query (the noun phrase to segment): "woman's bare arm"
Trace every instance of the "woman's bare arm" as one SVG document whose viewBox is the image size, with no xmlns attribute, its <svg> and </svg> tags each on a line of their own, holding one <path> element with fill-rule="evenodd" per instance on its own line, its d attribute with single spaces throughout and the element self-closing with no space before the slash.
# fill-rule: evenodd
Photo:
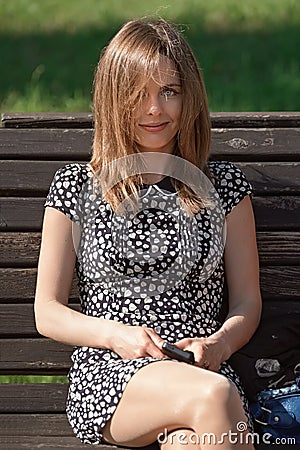
<svg viewBox="0 0 300 450">
<path fill-rule="evenodd" d="M 73 310 L 67 306 L 69 294 L 71 289 L 76 258 L 76 254 L 73 242 L 71 220 L 55 208 L 47 207 L 45 211 L 38 269 L 38 273 L 35 298 L 35 311 L 36 325 L 39 333 L 58 341 L 73 345 L 108 348 L 108 339 L 113 333 L 113 328 L 119 326 L 117 322 L 87 316 L 79 312 Z"/>
<path fill-rule="evenodd" d="M 72 284 L 76 255 L 73 241 L 71 220 L 55 208 L 47 207 L 45 211 L 41 244 L 35 300 L 35 316 L 37 329 L 39 333 L 58 341 L 75 346 L 82 346 L 111 349 L 117 352 L 122 358 L 130 358 L 146 356 L 165 357 L 160 349 L 162 339 L 156 334 L 154 330 L 143 327 L 128 326 L 120 322 L 99 317 L 92 317 L 73 310 L 67 306 L 70 291 Z"/>
<path fill-rule="evenodd" d="M 176 343 L 180 348 L 194 352 L 197 364 L 201 367 L 205 364 L 211 370 L 217 371 L 221 363 L 226 360 L 236 351 L 248 342 L 256 329 L 259 322 L 261 310 L 261 297 L 259 283 L 259 272 L 254 217 L 250 199 L 248 195 L 234 208 L 227 218 L 227 236 L 224 255 L 225 261 L 225 271 L 228 285 L 229 311 L 224 323 L 218 331 L 206 338 L 184 338 Z"/>
<path fill-rule="evenodd" d="M 254 214 L 249 196 L 246 196 L 232 211 L 227 218 L 227 235 L 224 254 L 225 260 L 225 270 L 228 289 L 229 311 L 224 324 L 216 334 L 216 336 L 223 336 L 228 346 L 228 357 L 248 342 L 258 326 L 261 312 L 261 297 L 259 279 L 259 262 L 257 248 Z"/>
</svg>

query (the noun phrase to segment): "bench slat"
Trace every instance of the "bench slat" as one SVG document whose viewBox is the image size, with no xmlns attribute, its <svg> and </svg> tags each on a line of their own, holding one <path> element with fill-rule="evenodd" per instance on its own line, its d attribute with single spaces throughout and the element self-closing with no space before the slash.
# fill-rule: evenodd
<svg viewBox="0 0 300 450">
<path fill-rule="evenodd" d="M 264 299 L 273 298 L 291 299 L 300 294 L 300 288 L 299 284 L 300 274 L 300 266 L 260 266 L 261 289 Z M 28 302 L 34 299 L 35 292 L 37 269 L 16 269 L 2 268 L 0 271 L 1 286 L 0 295 L 0 303 L 15 302 L 17 308 L 19 307 L 18 302 Z M 76 274 L 74 273 L 73 283 L 69 299 L 73 303 L 78 297 L 78 291 L 76 278 Z M 276 277 L 278 276 L 284 286 L 286 287 L 277 289 Z M 3 320 L 6 319 L 4 315 Z M 0 330 L 2 326 L 0 323 Z M 1 318 L 1 310 L 0 315 Z"/>
<path fill-rule="evenodd" d="M 36 159 L 44 161 L 53 159 L 58 160 L 74 160 L 87 161 L 90 159 L 92 144 L 92 130 L 78 129 L 19 129 L 19 130 L 0 128 L 0 157 L 3 159 L 18 159 L 27 160 Z"/>
<path fill-rule="evenodd" d="M 0 267 L 37 267 L 41 240 L 41 233 L 17 232 L 8 233 L 2 232 L 0 235 Z"/>
<path fill-rule="evenodd" d="M 20 413 L 33 412 L 37 413 L 46 412 L 52 412 L 63 413 L 65 410 L 65 404 L 68 386 L 66 383 L 41 383 L 29 384 L 29 383 L 24 386 L 23 384 L 0 384 L 0 413 Z"/>
<path fill-rule="evenodd" d="M 288 306 L 288 301 L 293 300 L 299 300 L 300 294 L 300 288 L 299 284 L 300 274 L 300 266 L 284 266 L 268 267 L 261 267 L 260 274 L 262 299 L 265 301 L 280 300 L 283 306 L 285 301 Z M 19 336 L 30 337 L 37 337 L 38 335 L 35 326 L 33 308 L 33 304 L 29 303 L 3 303 L 0 310 L 0 336 L 5 337 L 15 337 Z M 70 307 L 77 310 L 80 308 L 79 304 L 71 302 Z"/>
<path fill-rule="evenodd" d="M 43 161 L 50 160 L 68 160 L 89 161 L 92 151 L 93 130 L 81 129 L 10 129 L 0 128 L 0 159 L 35 160 Z M 280 161 L 299 161 L 299 148 L 300 130 L 296 128 L 259 128 L 255 129 L 239 128 L 217 128 L 212 130 L 211 158 L 238 161 L 257 161 L 261 160 Z"/>
<path fill-rule="evenodd" d="M 211 155 L 213 159 L 226 159 L 236 161 L 299 161 L 299 156 L 298 145 L 300 137 L 300 131 L 298 128 L 268 129 L 254 129 L 238 128 L 234 129 L 220 128 L 212 131 Z"/>
<path fill-rule="evenodd" d="M 0 129 L 0 195 L 0 283 L 0 374 L 44 374 L 53 375 L 66 374 L 71 364 L 70 357 L 72 347 L 39 336 L 34 324 L 33 305 L 43 212 L 43 203 L 55 170 L 70 162 L 84 162 L 90 159 L 93 133 L 92 114 L 85 113 L 71 114 L 3 114 L 4 128 Z M 212 147 L 211 160 L 230 160 L 243 170 L 254 187 L 253 204 L 257 229 L 257 238 L 260 257 L 260 269 L 261 289 L 265 308 L 274 305 L 284 314 L 299 311 L 300 279 L 299 253 L 300 247 L 300 156 L 299 152 L 300 130 L 300 113 L 263 113 L 212 113 Z M 86 449 L 73 435 L 65 415 L 66 384 L 0 384 L 0 450 L 39 449 Z M 71 307 L 79 308 L 75 273 L 70 299 Z M 96 446 L 103 450 L 109 450 L 112 446 Z"/>
<path fill-rule="evenodd" d="M 90 112 L 68 113 L 58 113 L 43 113 L 2 113 L 2 126 L 6 128 L 23 128 L 27 127 L 31 128 L 35 127 L 46 128 L 59 127 L 88 128 L 92 127 L 93 116 Z M 296 127 L 300 127 L 300 112 L 286 112 L 211 112 L 212 127 L 234 127 L 238 126 L 257 127 L 273 126 Z"/>
<path fill-rule="evenodd" d="M 299 221 L 300 213 L 300 196 L 276 196 L 264 197 L 254 196 L 252 202 L 256 219 L 256 223 L 257 231 L 278 231 L 300 231 L 300 225 Z M 42 223 L 44 211 L 43 205 L 45 200 L 44 198 L 38 198 L 30 197 L 26 198 L 12 197 L 0 198 L 0 231 L 10 232 L 11 231 L 40 231 L 42 227 Z"/>
<path fill-rule="evenodd" d="M 0 374 L 17 374 L 19 373 L 26 374 L 61 375 L 66 375 L 71 363 L 71 357 L 72 347 L 46 338 L 39 338 L 35 339 L 25 338 L 20 339 L 16 338 L 12 339 L 9 338 L 0 340 L 0 352 L 1 356 L 0 365 Z"/>
<path fill-rule="evenodd" d="M 41 237 L 41 233 L 17 232 L 0 233 L 0 268 L 6 267 L 13 268 L 23 268 L 37 267 Z M 257 232 L 257 241 L 260 258 L 260 264 L 265 265 L 291 265 L 299 263 L 300 245 L 300 232 Z"/>
<path fill-rule="evenodd" d="M 21 338 L 9 338 L 0 340 L 0 352 L 1 356 L 0 365 L 0 374 L 16 374 L 20 373 L 25 374 L 62 375 L 66 375 L 71 365 L 71 358 L 72 347 L 46 338 L 41 338 L 32 339 L 23 337 Z M 263 304 L 264 312 L 263 318 L 271 312 L 273 316 L 276 311 L 284 316 L 290 314 L 292 315 L 300 312 L 299 297 L 294 300 L 278 301 L 271 299 Z"/>
<path fill-rule="evenodd" d="M 265 300 L 272 299 L 282 298 L 283 302 L 286 299 L 292 299 L 300 295 L 300 288 L 299 284 L 300 274 L 300 266 L 280 266 L 260 266 L 261 289 Z M 17 303 L 24 302 L 26 304 L 33 301 L 35 292 L 37 269 L 12 269 L 4 268 L 0 270 L 0 277 L 2 285 L 0 292 L 0 303 L 13 303 L 16 308 L 21 306 Z M 77 304 L 78 292 L 76 277 L 74 272 L 73 284 L 69 299 L 72 303 Z M 0 329 L 4 326 L 0 322 Z M 278 287 L 277 285 L 278 281 L 281 281 Z M 3 320 L 6 318 L 3 315 Z M 1 318 L 1 309 L 0 316 Z"/>
<path fill-rule="evenodd" d="M 33 304 L 28 303 L 22 304 L 15 304 L 2 304 L 0 311 L 0 336 L 5 337 L 14 337 L 18 336 L 31 337 L 35 337 L 39 336 L 36 329 L 34 317 Z M 68 304 L 72 309 L 79 310 L 80 308 L 79 304 L 73 303 Z"/>
<path fill-rule="evenodd" d="M 61 449 L 64 450 L 68 449 L 73 450 L 87 450 L 89 447 L 86 445 L 80 443 L 80 440 L 75 437 L 53 436 L 31 436 L 14 436 L 1 438 L 0 446 L 0 450 L 41 450 L 57 450 Z M 126 450 L 125 448 L 108 445 L 100 445 L 98 446 L 93 446 L 93 449 L 98 450 L 110 450 L 115 449 Z"/>
<path fill-rule="evenodd" d="M 55 171 L 64 165 L 68 164 L 71 161 L 16 161 L 9 160 L 5 161 L 0 161 L 0 171 L 1 175 L 0 182 L 0 194 L 3 196 L 40 196 L 47 195 Z M 300 194 L 300 162 L 287 162 L 283 163 L 269 162 L 253 162 L 251 163 L 236 163 L 236 166 L 242 169 L 246 176 L 253 186 L 255 195 L 293 195 Z"/>
<path fill-rule="evenodd" d="M 59 414 L 45 414 L 1 414 L 0 417 L 1 423 L 0 432 L 0 436 L 53 436 L 68 436 L 75 437 L 69 424 L 65 413 Z"/>
<path fill-rule="evenodd" d="M 17 301 L 19 300 L 24 301 L 29 300 L 34 298 L 35 287 L 36 281 L 37 272 L 37 268 L 22 268 L 18 269 L 12 268 L 1 268 L 0 271 L 1 286 L 0 293 L 0 302 L 10 300 Z M 77 282 L 76 274 L 74 273 L 73 283 L 70 294 L 70 300 L 74 299 L 78 297 L 78 293 Z"/>
</svg>

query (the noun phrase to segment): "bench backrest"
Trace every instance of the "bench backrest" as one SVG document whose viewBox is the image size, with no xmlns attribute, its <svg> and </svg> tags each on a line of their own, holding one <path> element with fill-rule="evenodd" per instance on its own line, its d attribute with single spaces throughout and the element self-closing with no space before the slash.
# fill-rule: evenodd
<svg viewBox="0 0 300 450">
<path fill-rule="evenodd" d="M 91 114 L 35 114 L 29 115 L 3 114 L 0 132 L 0 326 L 0 374 L 46 374 L 51 375 L 66 374 L 70 364 L 71 347 L 40 337 L 35 329 L 33 306 L 43 212 L 43 203 L 55 170 L 69 162 L 88 161 L 90 156 L 93 130 Z M 277 301 L 281 308 L 292 310 L 295 306 L 299 307 L 300 288 L 299 284 L 300 274 L 299 258 L 300 242 L 300 113 L 213 113 L 212 118 L 213 130 L 211 160 L 229 160 L 242 169 L 254 188 L 253 204 L 257 229 L 257 236 L 260 261 L 261 290 L 264 302 Z M 1 401 L 0 412 L 14 410 L 49 410 L 51 404 L 54 411 L 64 410 L 64 396 L 57 386 L 45 385 L 43 389 L 44 402 L 34 403 L 36 385 L 27 389 L 28 400 L 22 406 L 16 385 L 13 390 L 14 400 L 6 393 L 7 401 Z M 78 308 L 78 296 L 74 274 L 74 282 L 70 298 L 71 305 Z"/>
</svg>

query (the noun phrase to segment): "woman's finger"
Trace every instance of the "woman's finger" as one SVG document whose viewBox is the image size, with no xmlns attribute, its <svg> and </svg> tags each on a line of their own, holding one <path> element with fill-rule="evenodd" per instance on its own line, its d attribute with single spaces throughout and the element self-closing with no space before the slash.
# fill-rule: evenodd
<svg viewBox="0 0 300 450">
<path fill-rule="evenodd" d="M 164 341 L 155 331 L 151 329 L 145 328 L 145 332 L 146 332 L 150 339 L 148 344 L 147 345 L 147 352 L 150 353 L 150 356 L 159 358 L 164 357 L 164 359 L 166 355 L 162 352 L 161 348 Z"/>
<path fill-rule="evenodd" d="M 184 338 L 180 340 L 176 342 L 175 342 L 174 346 L 175 345 L 179 348 L 183 350 L 189 345 L 190 345 L 191 341 L 191 339 L 189 338 Z"/>
</svg>

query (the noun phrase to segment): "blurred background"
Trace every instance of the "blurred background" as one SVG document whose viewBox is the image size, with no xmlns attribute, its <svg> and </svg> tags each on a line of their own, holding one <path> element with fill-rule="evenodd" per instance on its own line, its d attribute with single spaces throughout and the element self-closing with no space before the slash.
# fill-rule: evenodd
<svg viewBox="0 0 300 450">
<path fill-rule="evenodd" d="M 202 69 L 208 93 L 211 111 L 300 111 L 300 0 L 153 0 L 149 1 L 127 0 L 0 0 L 0 112 L 81 111 L 91 111 L 93 74 L 101 51 L 124 22 L 130 19 L 148 15 L 161 16 L 179 25 L 194 51 Z"/>
</svg>

